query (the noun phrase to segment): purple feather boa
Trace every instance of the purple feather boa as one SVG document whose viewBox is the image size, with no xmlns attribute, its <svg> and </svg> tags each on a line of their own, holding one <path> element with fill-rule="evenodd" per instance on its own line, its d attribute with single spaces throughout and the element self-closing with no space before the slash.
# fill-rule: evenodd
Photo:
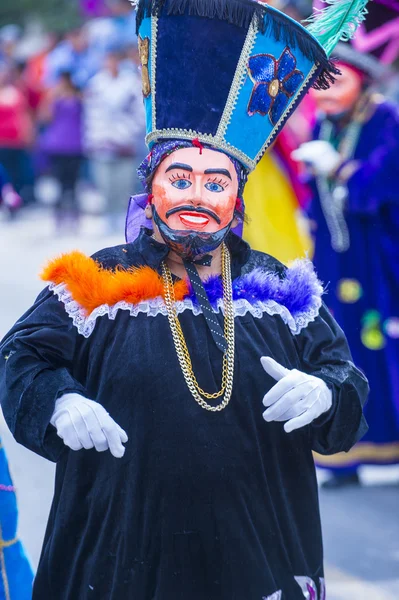
<svg viewBox="0 0 399 600">
<path fill-rule="evenodd" d="M 284 280 L 278 274 L 271 272 L 265 272 L 260 268 L 256 268 L 251 272 L 238 278 L 233 281 L 233 300 L 245 299 L 251 304 L 258 302 L 274 301 L 286 307 L 293 316 L 311 310 L 318 304 L 323 293 L 323 288 L 315 272 L 311 260 L 295 260 L 290 268 L 286 270 Z M 210 302 L 214 306 L 223 295 L 222 279 L 218 276 L 211 276 L 203 283 Z M 189 297 L 196 306 L 198 304 L 193 290 L 188 281 L 189 291 Z"/>
</svg>

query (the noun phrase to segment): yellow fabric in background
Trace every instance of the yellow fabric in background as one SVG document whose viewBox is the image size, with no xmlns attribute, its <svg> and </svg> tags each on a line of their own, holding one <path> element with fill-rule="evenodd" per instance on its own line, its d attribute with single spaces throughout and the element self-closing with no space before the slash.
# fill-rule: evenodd
<svg viewBox="0 0 399 600">
<path fill-rule="evenodd" d="M 289 179 L 271 153 L 266 153 L 262 158 L 254 171 L 249 177 L 245 190 L 244 197 L 246 214 L 249 220 L 248 224 L 244 224 L 244 238 L 254 250 L 258 250 L 269 254 L 286 264 L 299 257 L 304 257 L 311 248 L 311 242 L 305 231 L 301 231 L 297 219 L 298 203 Z"/>
</svg>

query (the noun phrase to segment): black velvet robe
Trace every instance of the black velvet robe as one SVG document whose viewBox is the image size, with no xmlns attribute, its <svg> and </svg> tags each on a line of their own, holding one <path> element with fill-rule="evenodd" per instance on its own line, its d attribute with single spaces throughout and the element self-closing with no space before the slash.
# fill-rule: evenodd
<svg viewBox="0 0 399 600">
<path fill-rule="evenodd" d="M 16 440 L 33 451 L 57 463 L 55 492 L 33 594 L 34 600 L 251 600 L 274 599 L 299 600 L 305 596 L 295 578 L 310 577 L 322 598 L 323 559 L 317 488 L 312 449 L 324 454 L 348 450 L 367 429 L 361 410 L 367 394 L 367 381 L 354 366 L 343 333 L 323 305 L 317 318 L 295 337 L 279 315 L 256 318 L 249 313 L 236 319 L 236 361 L 232 399 L 224 411 L 213 413 L 203 410 L 193 399 L 182 376 L 166 316 L 132 315 L 121 309 L 112 320 L 105 316 L 98 318 L 93 332 L 88 339 L 79 334 L 58 298 L 46 288 L 1 343 L 0 394 L 5 418 Z M 286 435 L 281 422 L 264 422 L 262 398 L 275 382 L 263 371 L 259 358 L 267 354 L 288 368 L 296 368 L 323 378 L 333 391 L 333 408 L 312 424 Z M 108 452 L 68 450 L 49 423 L 57 396 L 72 390 L 100 402 L 130 436 L 123 459 L 116 459 Z M 203 317 L 186 310 L 179 316 L 197 377 L 204 390 L 215 391 L 220 387 L 221 355 L 210 335 Z M 100 251 L 94 258 L 107 269 L 146 264 L 157 269 L 168 250 L 143 232 L 136 243 Z M 272 257 L 251 251 L 245 243 L 230 235 L 228 242 L 232 256 L 233 277 L 258 266 L 284 274 L 284 267 Z"/>
</svg>

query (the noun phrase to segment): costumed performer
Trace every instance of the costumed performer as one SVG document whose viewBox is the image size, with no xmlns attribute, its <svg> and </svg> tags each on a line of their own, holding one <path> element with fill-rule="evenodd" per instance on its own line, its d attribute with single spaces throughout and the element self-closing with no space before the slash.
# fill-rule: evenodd
<svg viewBox="0 0 399 600">
<path fill-rule="evenodd" d="M 396 31 L 399 24 L 399 2 L 387 6 L 376 1 L 370 4 L 368 16 L 352 44 L 339 44 L 334 52 L 342 73 L 333 89 L 324 93 L 314 92 L 320 111 L 320 117 L 314 132 L 314 141 L 305 144 L 294 153 L 295 158 L 306 162 L 315 176 L 313 188 L 314 194 L 310 215 L 315 224 L 315 263 L 318 274 L 328 286 L 327 305 L 346 334 L 355 362 L 365 372 L 370 384 L 370 398 L 365 412 L 370 429 L 361 442 L 346 454 L 316 457 L 318 466 L 329 468 L 333 477 L 324 483 L 325 488 L 359 483 L 358 467 L 364 464 L 399 464 L 399 173 L 397 159 L 399 152 L 399 108 L 375 92 L 382 79 L 389 75 L 390 64 L 399 56 Z"/>
<path fill-rule="evenodd" d="M 17 441 L 57 464 L 55 494 L 33 592 L 33 599 L 163 600 L 177 597 L 194 600 L 325 598 L 321 533 L 317 488 L 312 450 L 327 454 L 348 450 L 368 429 L 361 411 L 369 386 L 352 362 L 345 336 L 322 303 L 322 288 L 309 262 L 298 262 L 288 269 L 271 256 L 254 251 L 230 230 L 243 218 L 242 194 L 247 175 L 310 86 L 327 87 L 336 71 L 319 43 L 307 30 L 278 11 L 250 0 L 141 2 L 137 15 L 149 152 L 139 171 L 147 187 L 146 217 L 152 228 L 136 230 L 133 198 L 127 220 L 127 244 L 102 250 L 90 258 L 76 252 L 52 261 L 42 275 L 49 285 L 1 343 L 1 400 L 6 420 Z M 355 3 L 349 17 L 356 22 L 360 5 Z M 335 7 L 321 21 L 334 21 Z"/>
</svg>

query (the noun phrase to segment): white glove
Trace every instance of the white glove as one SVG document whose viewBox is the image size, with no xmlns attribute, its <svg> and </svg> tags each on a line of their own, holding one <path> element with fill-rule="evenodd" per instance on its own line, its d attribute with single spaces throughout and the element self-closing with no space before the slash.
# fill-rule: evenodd
<svg viewBox="0 0 399 600">
<path fill-rule="evenodd" d="M 270 357 L 261 357 L 261 363 L 265 371 L 278 382 L 273 387 L 263 398 L 263 403 L 267 408 L 262 417 L 268 422 L 273 421 L 287 421 L 284 426 L 284 430 L 288 433 L 309 424 L 322 414 L 329 410 L 332 404 L 332 393 L 323 380 L 317 377 L 309 375 L 295 369 L 290 370 L 282 366 Z"/>
<path fill-rule="evenodd" d="M 57 429 L 57 433 L 68 447 L 76 451 L 83 448 L 88 449 L 95 448 L 99 453 L 109 449 L 114 457 L 119 458 L 124 455 L 125 449 L 122 444 L 127 442 L 128 437 L 126 433 L 109 415 L 102 405 L 75 393 L 66 393 L 55 402 L 55 409 L 51 418 L 50 423 Z"/>
<path fill-rule="evenodd" d="M 296 161 L 300 161 L 309 165 L 317 174 L 326 175 L 333 173 L 337 169 L 341 162 L 341 157 L 339 153 L 328 141 L 317 140 L 302 144 L 298 149 L 294 150 L 291 154 L 291 158 Z"/>
</svg>

